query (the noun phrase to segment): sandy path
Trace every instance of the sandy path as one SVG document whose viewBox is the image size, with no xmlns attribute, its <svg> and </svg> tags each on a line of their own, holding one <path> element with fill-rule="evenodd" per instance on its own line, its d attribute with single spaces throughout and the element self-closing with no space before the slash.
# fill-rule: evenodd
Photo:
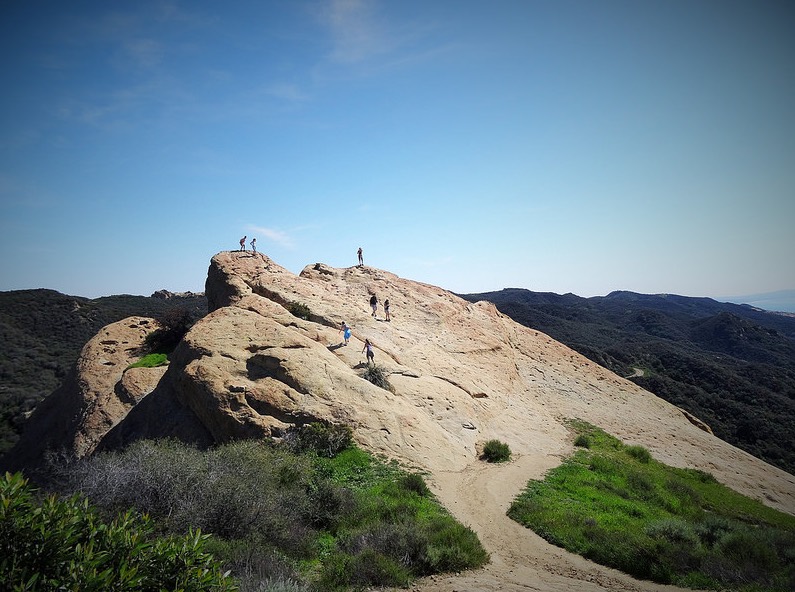
<svg viewBox="0 0 795 592">
<path fill-rule="evenodd" d="M 506 512 L 512 501 L 530 478 L 539 478 L 561 460 L 546 456 L 526 455 L 503 464 L 493 464 L 477 461 L 460 473 L 449 472 L 436 475 L 428 480 L 440 500 L 457 519 L 474 530 L 491 556 L 491 562 L 482 569 L 469 571 L 456 575 L 434 576 L 418 580 L 410 589 L 416 592 L 525 592 L 534 590 L 556 592 L 577 590 L 586 592 L 615 591 L 623 592 L 672 591 L 681 589 L 636 580 L 618 571 L 603 567 L 551 545 L 532 532 L 507 517 Z"/>
</svg>

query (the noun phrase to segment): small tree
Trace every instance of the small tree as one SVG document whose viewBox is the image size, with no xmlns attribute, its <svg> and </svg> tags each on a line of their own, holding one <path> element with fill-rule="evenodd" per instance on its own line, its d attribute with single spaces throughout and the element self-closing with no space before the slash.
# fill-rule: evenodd
<svg viewBox="0 0 795 592">
<path fill-rule="evenodd" d="M 145 341 L 150 350 L 157 353 L 170 353 L 181 340 L 195 322 L 193 316 L 189 310 L 185 308 L 173 308 L 165 311 L 156 319 L 161 327 L 147 335 Z"/>
</svg>

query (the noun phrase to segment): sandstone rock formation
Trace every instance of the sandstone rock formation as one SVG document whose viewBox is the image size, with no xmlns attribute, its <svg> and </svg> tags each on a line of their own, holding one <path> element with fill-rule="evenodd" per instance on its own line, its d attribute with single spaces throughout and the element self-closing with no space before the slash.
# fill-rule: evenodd
<svg viewBox="0 0 795 592">
<path fill-rule="evenodd" d="M 107 327 L 84 348 L 75 383 L 50 397 L 31 419 L 30 434 L 14 451 L 28 463 L 35 454 L 21 455 L 20 450 L 48 432 L 47 446 L 59 443 L 79 455 L 122 445 L 140 437 L 176 436 L 203 446 L 235 438 L 279 437 L 289 426 L 317 420 L 350 424 L 360 445 L 427 473 L 429 484 L 449 510 L 479 533 L 494 561 L 479 575 L 436 579 L 417 586 L 424 590 L 521 590 L 531 582 L 536 589 L 662 589 L 559 551 L 505 517 L 507 506 L 530 478 L 539 478 L 573 450 L 565 419 L 581 417 L 629 443 L 646 446 L 655 458 L 672 465 L 703 469 L 734 489 L 790 513 L 795 513 L 795 478 L 714 437 L 676 407 L 599 366 L 542 333 L 517 324 L 485 302 L 471 304 L 446 291 L 367 266 L 337 269 L 317 262 L 295 275 L 264 255 L 237 251 L 220 253 L 212 258 L 205 287 L 210 313 L 194 325 L 178 347 L 165 374 L 125 370 L 153 322 L 134 318 Z M 496 438 L 510 445 L 514 460 L 506 465 L 487 465 L 477 459 L 483 442 Z M 363 379 L 365 338 L 376 346 L 375 362 L 384 370 L 393 389 L 382 389 Z M 392 321 L 371 317 L 370 295 L 391 301 Z M 300 319 L 289 312 L 292 302 L 307 306 L 309 319 Z M 350 345 L 342 345 L 341 321 L 353 328 Z"/>
</svg>

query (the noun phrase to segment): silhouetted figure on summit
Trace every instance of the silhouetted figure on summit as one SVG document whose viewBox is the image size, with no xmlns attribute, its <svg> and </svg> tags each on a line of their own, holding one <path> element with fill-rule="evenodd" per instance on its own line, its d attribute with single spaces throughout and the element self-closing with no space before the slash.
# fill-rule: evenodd
<svg viewBox="0 0 795 592">
<path fill-rule="evenodd" d="M 239 250 L 244 252 L 246 251 L 246 247 L 245 244 L 247 236 L 244 235 L 240 240 L 239 242 L 240 246 L 240 249 Z"/>
<path fill-rule="evenodd" d="M 359 247 L 357 252 L 358 258 L 358 266 L 363 266 L 363 252 L 361 247 Z"/>
</svg>

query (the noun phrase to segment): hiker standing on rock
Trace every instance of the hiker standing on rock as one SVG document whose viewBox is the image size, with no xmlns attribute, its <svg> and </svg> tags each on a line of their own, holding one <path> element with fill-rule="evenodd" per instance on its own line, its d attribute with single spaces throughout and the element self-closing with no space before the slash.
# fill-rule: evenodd
<svg viewBox="0 0 795 592">
<path fill-rule="evenodd" d="M 367 362 L 369 367 L 371 360 L 374 366 L 375 365 L 374 358 L 374 352 L 372 344 L 368 341 L 370 340 L 366 338 L 362 352 L 362 353 L 366 352 Z"/>
<path fill-rule="evenodd" d="M 391 321 L 390 312 L 390 304 L 389 299 L 385 299 L 383 307 L 384 307 L 385 319 L 387 321 Z"/>
<path fill-rule="evenodd" d="M 252 239 L 250 243 L 252 250 L 255 256 L 257 254 L 256 245 L 256 238 L 252 238 Z"/>
<path fill-rule="evenodd" d="M 247 236 L 244 235 L 240 240 L 239 242 L 240 246 L 240 249 L 239 250 L 244 252 L 246 251 L 246 247 L 245 244 Z"/>
<path fill-rule="evenodd" d="M 343 333 L 344 341 L 344 345 L 348 345 L 351 334 L 351 330 L 350 329 L 347 325 L 343 320 L 340 331 Z"/>
<path fill-rule="evenodd" d="M 359 247 L 357 252 L 358 258 L 358 266 L 363 266 L 363 252 L 361 247 Z"/>
<path fill-rule="evenodd" d="M 377 310 L 378 302 L 377 298 L 375 294 L 373 294 L 370 299 L 370 305 L 372 309 L 372 315 L 375 319 Z"/>
</svg>

